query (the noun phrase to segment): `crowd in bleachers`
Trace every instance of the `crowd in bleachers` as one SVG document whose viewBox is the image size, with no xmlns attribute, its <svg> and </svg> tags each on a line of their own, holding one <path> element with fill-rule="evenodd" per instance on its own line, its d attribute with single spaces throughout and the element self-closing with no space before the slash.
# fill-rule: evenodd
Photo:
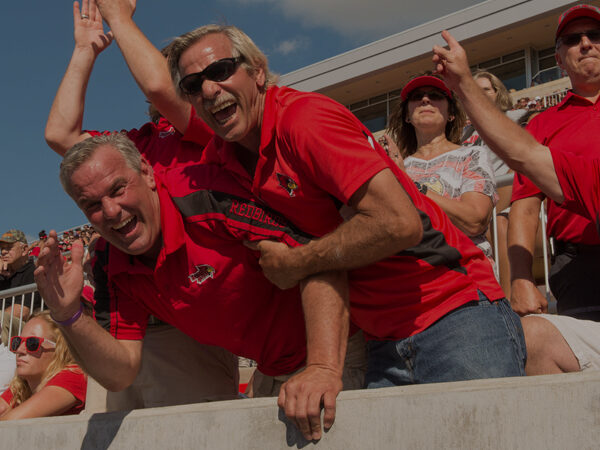
<svg viewBox="0 0 600 450">
<path fill-rule="evenodd" d="M 0 420 L 78 413 L 85 407 L 86 373 L 107 389 L 105 410 L 118 410 L 238 398 L 238 365 L 256 367 L 245 396 L 279 396 L 279 404 L 309 440 L 321 437 L 320 408 L 325 408 L 324 427 L 332 426 L 339 390 L 497 377 L 560 373 L 600 368 L 600 302 L 593 280 L 600 261 L 600 226 L 578 203 L 587 201 L 567 190 L 568 170 L 553 172 L 554 143 L 564 152 L 586 153 L 597 132 L 590 114 L 600 96 L 600 9 L 579 5 L 562 14 L 556 34 L 557 58 L 574 86 L 559 104 L 523 97 L 514 105 L 503 83 L 490 72 L 470 73 L 463 47 L 444 31 L 448 48 L 434 47 L 435 72 L 415 77 L 404 86 L 384 134 L 377 140 L 347 109 L 325 97 L 278 87 L 263 53 L 236 27 L 210 25 L 182 35 L 160 53 L 132 22 L 133 7 L 127 0 L 85 0 L 74 5 L 75 51 L 49 115 L 46 141 L 62 158 L 60 181 L 91 223 L 58 233 L 41 230 L 37 241 L 28 243 L 23 231 L 9 230 L 1 236 L 0 292 L 37 282 L 37 290 L 3 297 L 0 357 Z M 104 32 L 103 22 L 120 25 L 112 29 L 129 67 L 154 109 L 152 121 L 138 129 L 117 133 L 81 129 L 84 104 L 75 92 L 84 91 L 97 56 L 113 39 Z M 550 279 L 559 315 L 548 315 L 548 304 L 533 273 L 540 206 L 546 195 L 553 264 Z M 497 189 L 495 180 L 514 171 L 515 184 Z M 581 63 L 581 54 L 594 56 L 595 61 Z"/>
</svg>

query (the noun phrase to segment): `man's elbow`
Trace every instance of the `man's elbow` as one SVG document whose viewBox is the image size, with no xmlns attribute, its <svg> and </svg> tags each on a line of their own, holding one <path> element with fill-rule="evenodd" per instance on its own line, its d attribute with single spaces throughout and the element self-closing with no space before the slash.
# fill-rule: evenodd
<svg viewBox="0 0 600 450">
<path fill-rule="evenodd" d="M 421 242 L 423 235 L 423 228 L 422 223 L 418 215 L 415 210 L 415 213 L 407 215 L 403 217 L 397 217 L 393 224 L 390 225 L 389 230 L 391 239 L 398 244 L 399 250 L 406 249 L 417 245 Z"/>
<path fill-rule="evenodd" d="M 125 373 L 121 373 L 119 377 L 112 378 L 110 379 L 106 379 L 101 382 L 102 386 L 109 391 L 114 392 L 119 392 L 131 386 L 135 380 L 137 376 L 137 371 L 132 370 Z"/>
<path fill-rule="evenodd" d="M 50 148 L 60 155 L 63 156 L 70 147 L 66 147 L 64 136 L 57 132 L 51 127 L 46 127 L 44 137 L 47 144 Z"/>
</svg>

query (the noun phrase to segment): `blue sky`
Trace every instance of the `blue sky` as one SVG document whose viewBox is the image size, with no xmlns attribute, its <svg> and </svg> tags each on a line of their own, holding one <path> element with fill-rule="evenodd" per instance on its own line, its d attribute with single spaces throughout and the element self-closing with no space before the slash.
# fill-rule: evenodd
<svg viewBox="0 0 600 450">
<path fill-rule="evenodd" d="M 72 4 L 70 0 L 29 1 L 3 2 L 0 18 L 0 36 L 4 45 L 0 79 L 3 88 L 0 112 L 1 154 L 1 187 L 4 195 L 0 217 L 0 234 L 11 228 L 20 228 L 32 239 L 42 229 L 63 230 L 87 221 L 68 196 L 63 192 L 58 179 L 59 156 L 48 148 L 43 137 L 45 123 L 54 95 L 70 58 L 73 46 Z M 268 56 L 271 68 L 278 73 L 283 74 L 475 4 L 482 0 L 370 0 L 168 0 L 139 0 L 134 20 L 157 47 L 163 47 L 173 37 L 203 24 L 216 22 L 236 25 L 248 33 Z M 98 57 L 88 88 L 84 128 L 116 130 L 135 128 L 148 121 L 144 99 L 131 77 L 115 43 Z"/>
</svg>

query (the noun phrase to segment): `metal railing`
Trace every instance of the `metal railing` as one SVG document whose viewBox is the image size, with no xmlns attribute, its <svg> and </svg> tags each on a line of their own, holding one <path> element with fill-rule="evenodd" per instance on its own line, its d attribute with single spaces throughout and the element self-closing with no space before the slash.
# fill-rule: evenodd
<svg viewBox="0 0 600 450">
<path fill-rule="evenodd" d="M 11 336 L 13 324 L 13 320 L 19 320 L 19 325 L 18 332 L 20 335 L 23 323 L 34 313 L 34 305 L 35 295 L 38 291 L 36 283 L 22 286 L 1 291 L 0 292 L 1 311 L 0 312 L 0 323 L 4 329 L 5 323 L 5 319 L 8 323 L 8 338 L 7 342 L 3 342 L 4 345 L 8 346 Z M 26 317 L 23 317 L 23 308 L 20 308 L 19 316 L 18 317 L 12 314 L 12 310 L 15 304 L 29 308 L 29 312 Z M 27 305 L 26 296 L 30 295 L 29 306 Z M 41 310 L 44 310 L 44 302 L 41 298 Z M 7 313 L 7 311 L 10 306 L 11 311 Z"/>
<path fill-rule="evenodd" d="M 546 95 L 542 98 L 542 102 L 545 109 L 546 108 L 557 105 L 562 101 L 567 94 L 568 90 L 569 89 L 565 89 L 565 90 L 547 95 Z"/>
</svg>

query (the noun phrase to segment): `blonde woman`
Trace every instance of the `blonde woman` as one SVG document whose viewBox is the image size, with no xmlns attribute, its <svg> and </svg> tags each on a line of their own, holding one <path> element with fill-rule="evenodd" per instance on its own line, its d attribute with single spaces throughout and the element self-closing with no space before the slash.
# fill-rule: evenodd
<svg viewBox="0 0 600 450">
<path fill-rule="evenodd" d="M 84 409 L 87 384 L 87 377 L 75 363 L 64 338 L 58 327 L 46 311 L 33 316 L 24 326 L 20 336 L 13 336 L 10 342 L 10 350 L 16 354 L 16 373 L 8 388 L 0 397 L 0 420 L 10 420 L 26 418 L 77 414 Z"/>
</svg>

